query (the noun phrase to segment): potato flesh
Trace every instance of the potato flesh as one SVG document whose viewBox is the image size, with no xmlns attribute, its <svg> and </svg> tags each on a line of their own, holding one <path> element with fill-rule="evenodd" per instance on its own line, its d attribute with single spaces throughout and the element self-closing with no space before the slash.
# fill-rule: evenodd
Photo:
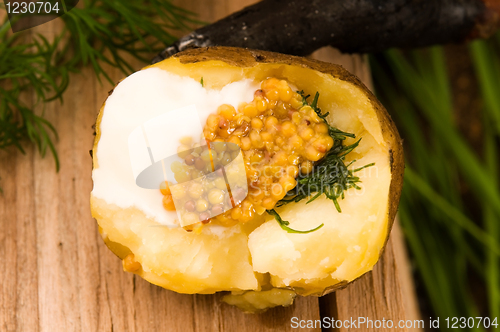
<svg viewBox="0 0 500 332">
<path fill-rule="evenodd" d="M 113 241 L 130 249 L 144 268 L 139 274 L 151 282 L 166 288 L 183 293 L 210 293 L 226 290 L 260 290 L 263 280 L 270 280 L 273 287 L 292 287 L 300 294 L 319 294 L 326 288 L 344 281 L 350 281 L 370 270 L 376 262 L 387 235 L 389 186 L 391 179 L 388 149 L 385 144 L 376 113 L 368 99 L 358 87 L 325 74 L 302 67 L 277 64 L 262 64 L 249 68 L 234 67 L 219 61 L 208 61 L 182 65 L 175 57 L 154 66 L 181 76 L 188 76 L 198 81 L 203 76 L 205 87 L 219 89 L 229 83 L 247 78 L 259 81 L 272 76 L 286 80 L 308 93 L 320 92 L 319 106 L 326 112 L 330 112 L 329 122 L 342 130 L 353 133 L 362 138 L 361 144 L 348 158 L 357 160 L 356 166 L 376 162 L 375 172 L 366 171 L 360 174 L 364 191 L 362 195 L 351 189 L 344 200 L 340 201 L 342 213 L 337 212 L 332 202 L 322 197 L 311 203 L 300 202 L 278 210 L 284 219 L 290 221 L 292 229 L 310 229 L 323 222 L 326 226 L 310 234 L 289 234 L 282 230 L 274 219 L 270 218 L 256 229 L 237 225 L 218 236 L 205 231 L 201 234 L 187 233 L 183 230 L 158 227 L 141 212 L 135 209 L 123 210 L 98 199 L 92 198 L 93 213 L 104 233 Z M 260 278 L 258 273 L 270 273 L 270 278 Z"/>
<path fill-rule="evenodd" d="M 378 185 L 378 182 L 390 183 L 390 172 L 388 162 L 379 151 L 371 151 L 355 164 L 360 165 L 375 162 L 378 168 L 366 169 L 361 185 L 363 192 L 352 189 L 346 193 L 346 199 L 339 201 L 342 213 L 338 212 L 332 202 L 323 196 L 308 204 L 303 201 L 277 209 L 283 219 L 289 221 L 292 228 L 302 230 L 311 229 L 324 222 L 324 227 L 310 234 L 296 234 L 284 232 L 272 218 L 249 235 L 249 246 L 254 270 L 261 273 L 270 273 L 272 277 L 272 285 L 276 287 L 293 287 L 302 295 L 319 293 L 336 281 L 351 281 L 371 269 L 378 259 L 387 231 L 387 201 L 389 186 Z"/>
<path fill-rule="evenodd" d="M 180 228 L 170 228 L 158 224 L 148 218 L 143 212 L 133 208 L 124 209 L 108 204 L 99 198 L 92 198 L 91 203 L 94 216 L 98 221 L 104 235 L 108 241 L 122 244 L 133 252 L 137 261 L 141 263 L 142 269 L 139 273 L 142 277 L 155 284 L 182 293 L 213 293 L 221 290 L 258 289 L 259 285 L 251 265 L 247 242 L 247 236 L 238 224 L 219 233 L 212 232 L 207 227 L 202 234 L 190 233 Z M 123 254 L 114 252 L 123 258 Z"/>
</svg>

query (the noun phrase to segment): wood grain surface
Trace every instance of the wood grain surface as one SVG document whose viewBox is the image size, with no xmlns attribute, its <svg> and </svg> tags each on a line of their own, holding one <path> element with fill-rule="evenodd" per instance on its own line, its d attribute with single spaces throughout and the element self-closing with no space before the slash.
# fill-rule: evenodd
<svg viewBox="0 0 500 332">
<path fill-rule="evenodd" d="M 62 169 L 56 174 L 54 161 L 49 157 L 43 158 L 28 144 L 25 156 L 14 149 L 0 152 L 0 183 L 4 192 L 0 197 L 0 275 L 0 331 L 229 331 L 291 331 L 291 317 L 303 320 L 316 320 L 324 316 L 343 320 L 365 316 L 371 319 L 411 320 L 419 318 L 401 232 L 396 225 L 383 257 L 375 269 L 345 289 L 318 299 L 299 297 L 292 307 L 272 309 L 261 315 L 247 315 L 234 308 L 220 302 L 220 295 L 181 295 L 150 284 L 139 277 L 123 272 L 120 260 L 107 249 L 97 231 L 97 225 L 90 215 L 89 199 L 92 188 L 91 174 L 92 162 L 89 153 L 93 142 L 92 128 L 99 109 L 111 87 L 107 82 L 99 83 L 91 69 L 86 68 L 71 77 L 71 83 L 64 96 L 64 104 L 53 102 L 44 105 L 34 105 L 37 113 L 43 113 L 57 128 L 59 135 L 57 146 Z M 214 21 L 255 1 L 248 0 L 177 0 L 176 3 L 199 14 L 203 21 Z M 313 54 L 316 58 L 341 64 L 369 85 L 370 76 L 364 57 L 342 55 L 332 49 L 324 49 Z M 55 20 L 31 30 L 31 34 L 42 33 L 49 38 L 62 27 L 60 20 Z M 109 74 L 116 82 L 124 76 L 118 71 L 109 67 Z M 346 329 L 342 328 L 338 331 L 386 331 L 372 328 Z M 28 93 L 22 98 L 33 104 L 34 94 Z M 403 328 L 387 329 L 387 331 L 410 331 Z M 320 331 L 320 328 L 305 328 L 304 331 Z M 145 64 L 134 62 L 136 68 L 140 69 Z"/>
</svg>

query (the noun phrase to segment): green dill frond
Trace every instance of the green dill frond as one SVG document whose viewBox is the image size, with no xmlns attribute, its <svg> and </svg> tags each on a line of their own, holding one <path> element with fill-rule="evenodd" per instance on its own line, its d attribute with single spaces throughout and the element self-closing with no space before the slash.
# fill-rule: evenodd
<svg viewBox="0 0 500 332">
<path fill-rule="evenodd" d="M 276 206 L 280 207 L 287 204 L 300 201 L 304 199 L 308 199 L 307 203 L 310 203 L 323 194 L 334 203 L 338 212 L 342 212 L 338 202 L 338 198 L 343 199 L 346 191 L 352 188 L 361 189 L 357 184 L 362 181 L 354 174 L 361 170 L 375 165 L 374 163 L 368 164 L 359 168 L 352 170 L 348 168 L 353 162 L 347 165 L 345 163 L 345 156 L 353 150 L 359 145 L 360 139 L 354 143 L 348 146 L 344 146 L 341 142 L 336 144 L 313 168 L 313 169 L 308 175 L 299 175 L 297 182 L 297 186 L 289 192 L 285 198 L 279 201 Z"/>
<path fill-rule="evenodd" d="M 57 138 L 56 129 L 42 116 L 35 115 L 33 107 L 55 99 L 62 101 L 63 94 L 69 84 L 70 73 L 79 71 L 82 66 L 91 65 L 99 79 L 103 77 L 114 85 L 114 81 L 106 73 L 101 65 L 106 64 L 120 69 L 125 76 L 136 70 L 129 60 L 129 55 L 146 63 L 167 44 L 172 42 L 177 38 L 170 33 L 174 30 L 191 30 L 193 24 L 202 23 L 194 19 L 194 14 L 163 0 L 150 0 L 146 5 L 141 1 L 83 0 L 83 6 L 74 8 L 61 17 L 65 26 L 51 41 L 39 34 L 26 38 L 30 32 L 25 30 L 14 34 L 10 32 L 11 23 L 6 17 L 0 26 L 0 149 L 5 149 L 13 145 L 23 153 L 23 144 L 29 140 L 43 156 L 48 149 L 55 158 L 57 170 L 59 165 L 54 142 Z M 32 90 L 35 94 L 34 104 L 26 104 L 20 100 L 21 93 Z"/>
<path fill-rule="evenodd" d="M 305 234 L 313 232 L 323 227 L 324 223 L 312 229 L 304 231 L 292 229 L 293 228 L 288 227 L 289 223 L 289 222 L 282 219 L 277 212 L 273 209 L 271 210 L 266 210 L 267 213 L 275 217 L 275 218 L 278 222 L 281 228 L 289 233 L 296 233 Z"/>
</svg>

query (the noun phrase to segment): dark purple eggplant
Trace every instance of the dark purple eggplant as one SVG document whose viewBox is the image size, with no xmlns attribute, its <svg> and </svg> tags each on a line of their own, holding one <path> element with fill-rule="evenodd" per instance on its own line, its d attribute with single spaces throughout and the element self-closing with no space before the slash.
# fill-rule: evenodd
<svg viewBox="0 0 500 332">
<path fill-rule="evenodd" d="M 265 0 L 246 8 L 214 23 L 201 28 L 183 37 L 160 53 L 153 61 L 157 62 L 171 55 L 189 48 L 212 46 L 231 46 L 273 51 L 288 54 L 304 56 L 323 46 L 331 45 L 347 53 L 377 52 L 393 47 L 410 48 L 461 41 L 490 35 L 500 26 L 500 0 Z"/>
</svg>

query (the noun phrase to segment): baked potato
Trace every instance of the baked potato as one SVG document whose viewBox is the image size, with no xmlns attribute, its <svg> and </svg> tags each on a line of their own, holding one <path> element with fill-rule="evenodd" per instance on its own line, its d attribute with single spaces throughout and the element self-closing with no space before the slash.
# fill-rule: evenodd
<svg viewBox="0 0 500 332">
<path fill-rule="evenodd" d="M 145 68 L 121 81 L 113 90 L 99 112 L 93 149 L 93 190 L 91 194 L 91 209 L 105 243 L 121 259 L 125 270 L 139 275 L 153 284 L 181 293 L 192 294 L 207 294 L 231 290 L 224 300 L 249 312 L 254 312 L 275 306 L 292 304 L 295 295 L 320 296 L 345 286 L 373 268 L 385 246 L 396 214 L 402 187 L 404 164 L 401 140 L 395 126 L 387 112 L 366 86 L 340 66 L 304 58 L 268 52 L 228 47 L 213 47 L 188 50 Z M 315 167 L 334 149 L 337 142 L 320 135 L 324 127 L 353 135 L 344 136 L 339 144 L 354 147 L 342 157 L 348 169 L 355 170 L 356 185 L 333 198 L 321 192 L 310 194 L 307 198 L 281 204 L 282 195 L 271 204 L 255 204 L 251 214 L 226 212 L 227 218 L 218 217 L 199 223 L 202 227 L 173 227 L 176 213 L 168 210 L 169 202 L 165 203 L 165 187 L 160 190 L 140 188 L 135 184 L 127 142 L 132 129 L 162 113 L 194 104 L 202 110 L 201 122 L 209 124 L 211 114 L 220 113 L 220 105 L 226 105 L 233 110 L 231 117 L 248 111 L 243 108 L 256 100 L 272 101 L 282 95 L 273 96 L 268 85 L 281 85 L 286 90 L 283 98 L 292 104 L 298 102 L 298 90 L 301 96 L 320 94 L 313 100 L 303 98 L 297 106 L 290 106 L 283 116 L 288 122 L 304 108 L 314 120 L 301 119 L 308 125 L 315 123 L 316 146 L 301 139 L 297 146 L 318 148 L 316 156 L 303 152 L 302 162 Z M 288 192 L 302 182 L 298 177 L 308 178 L 304 166 L 293 161 L 292 184 L 283 184 L 283 189 Z M 225 124 L 217 121 L 213 132 L 203 132 L 211 140 L 230 140 L 232 136 L 215 135 Z M 259 123 L 250 118 L 247 123 L 250 132 L 243 132 L 235 142 L 244 150 L 245 139 Z M 281 150 L 276 133 L 269 136 L 275 152 Z M 279 118 L 277 107 L 285 102 L 277 101 L 267 112 Z M 264 154 L 260 160 L 273 160 L 273 152 Z M 179 142 L 172 139 L 162 144 L 178 147 Z M 296 124 L 297 135 L 306 135 Z M 287 128 L 283 121 L 274 128 Z M 179 125 L 170 122 L 172 132 Z"/>
</svg>

